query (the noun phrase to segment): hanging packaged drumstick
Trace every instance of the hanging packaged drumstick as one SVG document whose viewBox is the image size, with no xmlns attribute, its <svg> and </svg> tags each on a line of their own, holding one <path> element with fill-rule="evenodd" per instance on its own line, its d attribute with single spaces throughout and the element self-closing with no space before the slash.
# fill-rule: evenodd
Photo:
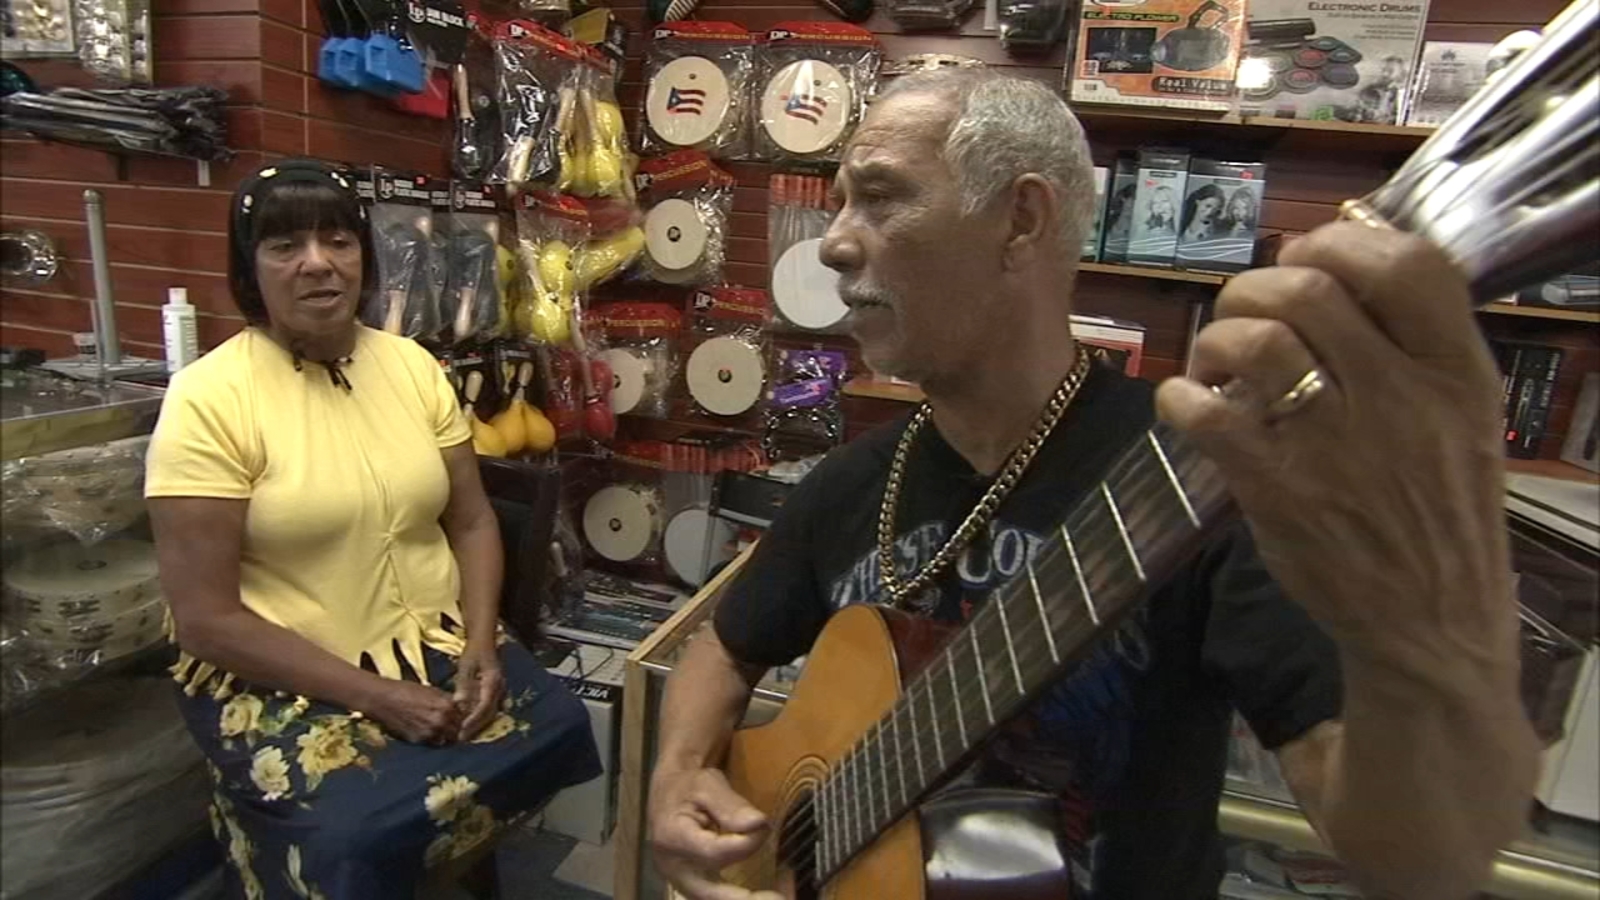
<svg viewBox="0 0 1600 900">
<path fill-rule="evenodd" d="M 769 251 L 771 262 L 771 285 L 774 304 L 783 324 L 792 329 L 820 332 L 838 332 L 848 311 L 838 294 L 838 274 L 821 262 L 821 245 L 831 219 L 827 198 L 829 186 L 827 179 L 820 177 L 776 174 L 769 181 Z"/>
</svg>

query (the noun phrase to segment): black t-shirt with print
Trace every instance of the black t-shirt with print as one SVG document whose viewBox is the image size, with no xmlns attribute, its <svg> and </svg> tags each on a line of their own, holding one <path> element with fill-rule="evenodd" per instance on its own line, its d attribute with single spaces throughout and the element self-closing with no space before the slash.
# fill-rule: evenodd
<svg viewBox="0 0 1600 900">
<path fill-rule="evenodd" d="M 1014 725 L 998 736 L 964 781 L 1043 789 L 1059 794 L 1079 898 L 1187 900 L 1215 896 L 1223 865 L 1216 819 L 1233 709 L 1238 709 L 1267 748 L 1274 749 L 1341 711 L 1338 661 L 1334 645 L 1267 574 L 1243 525 L 1226 529 Z M 717 635 L 736 659 L 770 667 L 806 654 L 833 610 L 877 599 L 876 523 L 889 464 L 906 421 L 901 419 L 834 451 L 792 491 L 775 522 L 715 612 Z M 942 578 L 935 618 L 963 622 L 991 590 L 1024 571 L 1030 556 L 1087 490 L 1094 489 L 1117 455 L 1154 422 L 1153 391 L 1149 384 L 1097 366 L 989 528 Z M 918 437 L 908 461 L 897 524 L 898 572 L 908 574 L 929 560 L 975 504 L 989 484 L 929 426 Z"/>
</svg>

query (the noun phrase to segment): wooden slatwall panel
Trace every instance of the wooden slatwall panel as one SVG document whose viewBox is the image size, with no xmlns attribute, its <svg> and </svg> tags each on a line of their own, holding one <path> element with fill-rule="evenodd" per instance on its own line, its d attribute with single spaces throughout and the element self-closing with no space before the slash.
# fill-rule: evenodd
<svg viewBox="0 0 1600 900">
<path fill-rule="evenodd" d="M 374 163 L 440 173 L 444 172 L 445 123 L 398 113 L 371 95 L 329 90 L 311 75 L 322 36 L 314 5 L 308 0 L 155 0 L 153 30 L 157 85 L 212 85 L 230 93 L 229 144 L 239 152 L 232 162 L 210 166 L 210 187 L 199 187 L 194 162 L 134 157 L 121 172 L 112 156 L 99 151 L 39 142 L 9 134 L 0 143 L 0 229 L 35 228 L 50 235 L 66 259 L 61 275 L 35 289 L 0 289 L 0 342 L 37 347 L 56 357 L 74 353 L 70 334 L 92 329 L 89 308 L 94 292 L 82 196 L 88 186 L 105 196 L 108 247 L 121 337 L 126 353 L 158 358 L 163 355 L 159 309 L 168 287 L 185 286 L 198 309 L 202 348 L 220 343 L 243 326 L 226 286 L 226 219 L 229 193 L 263 161 L 295 154 L 357 164 Z M 43 86 L 94 86 L 82 70 L 66 61 L 26 61 L 21 65 Z"/>
<path fill-rule="evenodd" d="M 1357 136 L 1300 129 L 1245 128 L 1099 115 L 1086 107 L 1081 113 L 1097 164 L 1106 164 L 1121 151 L 1163 142 L 1231 158 L 1264 160 L 1269 168 L 1261 225 L 1263 233 L 1301 233 L 1335 218 L 1339 202 L 1376 188 L 1418 143 L 1415 139 Z M 1075 295 L 1076 311 L 1135 320 L 1147 328 L 1143 375 L 1155 381 L 1182 371 L 1191 306 L 1215 295 L 1213 287 L 1098 273 L 1083 273 Z M 974 13 L 957 34 L 903 34 L 881 10 L 866 25 L 882 39 L 889 60 L 927 51 L 959 54 L 1061 87 L 1065 46 L 1042 57 L 1012 59 L 981 27 L 981 15 Z M 1512 4 L 1491 0 L 1432 0 L 1426 39 L 1493 41 L 1517 29 L 1541 26 L 1565 5 L 1565 0 L 1528 0 Z M 1557 342 L 1569 351 L 1556 392 L 1552 427 L 1540 452 L 1556 457 L 1581 375 L 1600 364 L 1593 325 L 1531 323 L 1502 316 L 1483 316 L 1489 334 Z M 738 179 L 729 245 L 728 280 L 741 284 L 767 286 L 769 264 L 766 243 L 766 182 L 774 168 L 756 163 L 727 166 Z M 817 4 L 800 0 L 702 0 L 694 19 L 735 21 L 757 32 L 785 20 L 831 20 Z M 643 93 L 642 68 L 644 9 L 641 0 L 621 0 L 615 8 L 636 31 L 619 95 L 636 132 Z M 852 399 L 847 404 L 851 433 L 899 412 L 898 403 Z M 848 340 L 827 339 L 820 342 L 853 351 Z M 818 341 L 780 339 L 779 343 L 814 343 Z"/>
</svg>

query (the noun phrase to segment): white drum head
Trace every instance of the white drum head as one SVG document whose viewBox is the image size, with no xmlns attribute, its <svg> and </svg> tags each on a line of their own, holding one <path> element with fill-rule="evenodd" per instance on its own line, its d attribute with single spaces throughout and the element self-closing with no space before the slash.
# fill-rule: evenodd
<svg viewBox="0 0 1600 900">
<path fill-rule="evenodd" d="M 638 407 L 646 389 L 648 366 L 638 353 L 625 349 L 613 348 L 601 352 L 598 357 L 610 367 L 613 378 L 611 405 L 614 412 L 618 414 L 629 413 Z"/>
<path fill-rule="evenodd" d="M 690 356 L 685 371 L 686 380 L 692 397 L 709 412 L 719 415 L 737 415 L 751 409 L 759 399 L 764 385 L 764 368 L 759 350 L 745 341 L 732 337 L 715 337 L 699 345 Z"/>
<path fill-rule="evenodd" d="M 671 571 L 690 586 L 698 587 L 704 582 L 707 572 L 712 566 L 731 559 L 733 555 L 730 545 L 737 533 L 735 526 L 727 520 L 711 516 L 704 507 L 692 507 L 683 510 L 672 517 L 667 526 L 664 539 L 664 555 Z"/>
<path fill-rule="evenodd" d="M 585 505 L 583 523 L 586 540 L 601 557 L 618 562 L 629 562 L 643 557 L 656 537 L 656 511 L 653 498 L 646 492 L 635 487 L 612 485 L 597 491 Z"/>
<path fill-rule="evenodd" d="M 822 329 L 834 326 L 845 318 L 849 311 L 838 293 L 839 274 L 820 261 L 821 237 L 797 242 L 781 255 L 773 271 L 771 288 L 774 301 L 780 313 L 790 322 L 802 328 Z"/>
<path fill-rule="evenodd" d="M 792 63 L 778 72 L 766 85 L 761 102 L 762 125 L 778 146 L 794 154 L 811 154 L 830 147 L 839 139 L 851 117 L 853 104 L 853 93 L 845 76 L 839 69 L 823 61 L 807 59 Z"/>
<path fill-rule="evenodd" d="M 693 268 L 701 259 L 707 247 L 709 230 L 693 204 L 685 200 L 673 198 L 657 203 L 646 215 L 644 226 L 647 251 L 654 262 L 663 269 L 677 271 Z"/>
<path fill-rule="evenodd" d="M 645 107 L 647 120 L 654 133 L 667 143 L 682 147 L 694 146 L 712 137 L 721 127 L 729 109 L 730 92 L 726 77 L 718 66 L 706 58 L 698 56 L 686 56 L 675 59 L 661 68 L 648 86 Z"/>
</svg>

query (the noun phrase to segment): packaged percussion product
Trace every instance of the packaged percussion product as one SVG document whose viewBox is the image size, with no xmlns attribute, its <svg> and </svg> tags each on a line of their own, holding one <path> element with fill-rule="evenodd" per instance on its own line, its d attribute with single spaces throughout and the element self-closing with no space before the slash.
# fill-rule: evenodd
<svg viewBox="0 0 1600 900">
<path fill-rule="evenodd" d="M 721 283 L 728 219 L 732 211 L 734 179 L 698 150 L 683 150 L 643 161 L 636 179 L 641 200 L 645 207 L 643 226 L 645 245 L 641 265 L 636 269 L 639 277 L 666 284 L 696 286 Z"/>
<path fill-rule="evenodd" d="M 829 182 L 822 177 L 775 174 L 769 180 L 768 244 L 772 267 L 770 283 L 775 308 L 783 325 L 802 331 L 836 332 L 841 330 L 848 310 L 838 294 L 838 273 L 825 266 L 820 259 L 821 243 L 832 217 L 827 198 Z"/>
<path fill-rule="evenodd" d="M 1178 238 L 1179 218 L 1190 158 L 1188 150 L 1152 147 L 1140 149 L 1138 156 L 1138 169 L 1132 221 L 1129 230 L 1127 261 L 1132 264 L 1163 267 L 1172 267 L 1175 256 Z"/>
<path fill-rule="evenodd" d="M 664 418 L 670 413 L 669 390 L 676 373 L 676 340 L 682 329 L 682 315 L 679 309 L 669 303 L 609 303 L 593 311 L 608 346 L 597 354 L 607 365 L 612 379 L 610 402 L 614 413 Z"/>
<path fill-rule="evenodd" d="M 738 159 L 747 154 L 750 99 L 749 87 L 755 63 L 755 39 L 745 27 L 729 22 L 673 21 L 655 27 L 646 52 L 643 71 L 646 88 L 641 146 L 645 153 L 665 153 L 682 149 L 696 149 L 718 159 Z"/>
<path fill-rule="evenodd" d="M 586 207 L 575 199 L 549 191 L 525 191 L 516 200 L 518 302 L 513 315 L 513 332 L 519 336 L 549 345 L 563 345 L 571 339 L 571 325 L 579 305 L 578 264 L 590 237 L 590 219 Z"/>
<path fill-rule="evenodd" d="M 571 86 L 573 93 L 569 99 L 563 96 L 556 127 L 561 136 L 558 145 L 558 158 L 561 169 L 557 189 L 583 197 L 623 198 L 630 206 L 634 201 L 632 175 L 638 161 L 628 149 L 625 123 L 615 93 L 615 81 L 609 62 L 599 50 L 580 44 L 582 52 L 581 64 Z"/>
<path fill-rule="evenodd" d="M 889 0 L 887 14 L 901 29 L 907 31 L 956 28 L 973 6 L 972 0 Z"/>
<path fill-rule="evenodd" d="M 734 558 L 738 528 L 733 522 L 710 514 L 706 506 L 697 504 L 680 510 L 671 517 L 665 529 L 663 547 L 666 565 L 677 578 L 691 587 L 700 588 L 711 569 Z"/>
<path fill-rule="evenodd" d="M 1386 124 L 1401 122 L 1427 18 L 1428 0 L 1403 3 L 1328 3 L 1315 0 L 1250 0 L 1245 32 L 1247 41 L 1238 74 L 1239 108 L 1241 115 Z"/>
<path fill-rule="evenodd" d="M 1110 169 L 1103 166 L 1095 166 L 1093 170 L 1093 180 L 1095 188 L 1095 204 L 1081 250 L 1080 259 L 1086 261 L 1098 261 L 1101 256 L 1102 236 L 1110 175 Z"/>
<path fill-rule="evenodd" d="M 825 452 L 843 440 L 843 418 L 839 403 L 841 389 L 848 372 L 848 360 L 844 352 L 812 349 L 781 349 L 777 355 L 777 374 L 765 414 L 763 449 L 770 460 L 798 459 Z"/>
<path fill-rule="evenodd" d="M 753 410 L 761 398 L 765 385 L 765 366 L 761 347 L 745 338 L 737 336 L 720 336 L 703 340 L 690 355 L 684 372 L 690 395 L 701 410 L 716 416 L 736 416 Z"/>
<path fill-rule="evenodd" d="M 1079 32 L 1068 70 L 1071 101 L 1079 102 L 1228 112 L 1231 108 L 1236 71 L 1241 49 L 1246 0 L 1085 0 L 1079 13 Z"/>
<path fill-rule="evenodd" d="M 1257 224 L 1265 187 L 1265 163 L 1233 163 L 1195 157 L 1190 164 L 1182 210 L 1176 262 L 1180 268 L 1228 272 L 1240 271 L 1251 266 L 1254 255 Z"/>
<path fill-rule="evenodd" d="M 73 540 L 36 547 L 7 566 L 3 576 L 6 619 L 50 658 L 69 668 L 90 664 L 101 664 L 160 642 L 163 638 L 166 607 L 161 595 L 153 543 L 125 539 L 110 539 L 88 547 Z"/>
<path fill-rule="evenodd" d="M 765 392 L 767 376 L 765 331 L 771 320 L 771 302 L 766 292 L 757 289 L 720 287 L 696 292 L 691 301 L 691 332 L 700 338 L 684 365 L 684 377 L 695 411 L 717 417 L 732 417 L 755 411 Z"/>
<path fill-rule="evenodd" d="M 446 235 L 446 277 L 439 310 L 443 332 L 450 343 L 458 345 L 499 336 L 502 328 L 502 301 L 499 276 L 501 259 L 499 244 L 501 225 L 498 197 L 491 184 L 458 181 L 451 185 L 452 210 Z"/>
<path fill-rule="evenodd" d="M 865 28 L 838 22 L 785 22 L 770 30 L 757 56 L 757 76 L 754 89 L 757 105 L 753 152 L 757 160 L 779 163 L 837 162 L 847 139 L 865 112 L 867 101 L 875 89 L 882 53 L 876 38 Z"/>
<path fill-rule="evenodd" d="M 577 85 L 587 54 L 578 44 L 531 21 L 517 19 L 498 23 L 493 32 L 501 128 L 501 153 L 492 170 L 490 181 L 506 185 L 515 194 L 530 182 L 555 183 L 562 177 L 561 149 L 566 135 L 561 129 L 573 130 L 576 111 Z"/>
<path fill-rule="evenodd" d="M 583 506 L 582 527 L 586 542 L 598 557 L 616 563 L 646 563 L 658 558 L 664 525 L 659 489 L 652 485 L 630 482 L 602 487 L 589 497 Z"/>
<path fill-rule="evenodd" d="M 1126 263 L 1128 259 L 1128 243 L 1133 221 L 1133 216 L 1138 179 L 1138 164 L 1136 159 L 1124 156 L 1116 159 L 1112 169 L 1106 200 L 1103 206 L 1103 222 L 1100 261 L 1106 263 Z"/>
<path fill-rule="evenodd" d="M 69 687 L 9 717 L 0 751 L 0 820 L 0 864 L 5 872 L 7 898 L 87 898 L 114 893 L 133 873 L 145 871 L 171 848 L 192 835 L 195 823 L 205 821 L 210 785 L 203 758 L 180 714 L 169 677 L 134 677 L 102 680 Z"/>
<path fill-rule="evenodd" d="M 369 210 L 380 285 L 361 317 L 368 326 L 419 340 L 434 336 L 440 329 L 440 317 L 432 282 L 434 268 L 433 253 L 433 204 L 434 179 L 421 174 L 397 172 L 374 167 L 372 174 L 376 201 Z"/>
<path fill-rule="evenodd" d="M 1000 41 L 1003 49 L 1014 55 L 1035 54 L 1049 51 L 1063 38 L 1068 23 L 1070 4 L 1067 0 L 1005 0 L 998 10 Z"/>
<path fill-rule="evenodd" d="M 88 546 L 136 526 L 146 516 L 142 492 L 149 435 L 139 436 L 11 460 L 0 465 L 0 523 L 8 540 L 19 537 L 43 537 L 50 531 L 63 531 Z"/>
<path fill-rule="evenodd" d="M 1145 334 L 1145 327 L 1135 322 L 1099 316 L 1072 314 L 1070 320 L 1073 336 L 1097 361 L 1131 377 L 1139 377 Z"/>
<path fill-rule="evenodd" d="M 1488 81 L 1490 59 L 1494 44 L 1485 42 L 1458 42 L 1428 41 L 1423 45 L 1421 57 L 1406 106 L 1405 125 L 1435 127 L 1443 123 Z"/>
</svg>

